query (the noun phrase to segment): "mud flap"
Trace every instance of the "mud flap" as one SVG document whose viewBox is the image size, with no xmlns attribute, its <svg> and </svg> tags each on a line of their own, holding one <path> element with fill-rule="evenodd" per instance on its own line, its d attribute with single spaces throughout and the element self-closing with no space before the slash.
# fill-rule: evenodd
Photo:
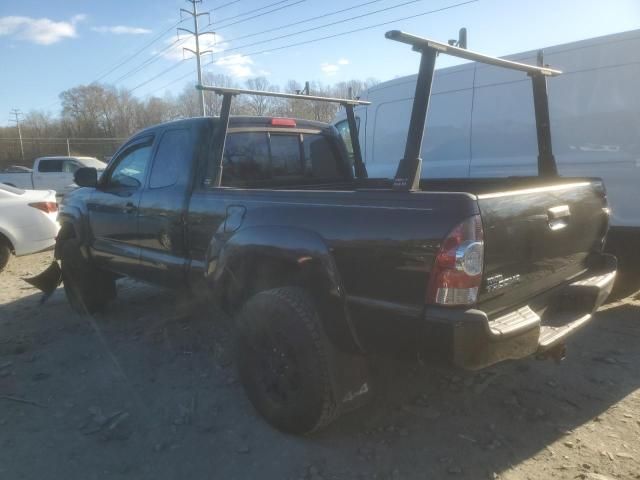
<svg viewBox="0 0 640 480">
<path fill-rule="evenodd" d="M 57 261 L 53 261 L 47 269 L 34 277 L 28 278 L 23 278 L 24 281 L 42 291 L 44 295 L 40 300 L 40 304 L 45 303 L 48 298 L 53 294 L 62 281 L 62 271 Z"/>
</svg>

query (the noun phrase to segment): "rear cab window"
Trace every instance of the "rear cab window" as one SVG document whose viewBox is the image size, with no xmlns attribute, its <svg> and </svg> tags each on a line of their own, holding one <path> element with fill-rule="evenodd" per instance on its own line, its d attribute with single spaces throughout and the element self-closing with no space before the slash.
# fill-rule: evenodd
<svg viewBox="0 0 640 480">
<path fill-rule="evenodd" d="M 307 131 L 257 131 L 235 132 L 231 128 L 226 140 L 223 166 L 222 187 L 254 188 L 291 188 L 341 182 L 352 179 L 343 161 L 336 140 L 322 133 L 307 133 Z"/>
</svg>

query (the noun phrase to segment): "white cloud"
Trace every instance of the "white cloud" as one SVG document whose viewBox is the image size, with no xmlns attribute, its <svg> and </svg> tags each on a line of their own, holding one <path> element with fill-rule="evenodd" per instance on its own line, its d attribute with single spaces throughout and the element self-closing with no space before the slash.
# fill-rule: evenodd
<svg viewBox="0 0 640 480">
<path fill-rule="evenodd" d="M 340 68 L 340 66 L 336 64 L 326 63 L 322 63 L 320 66 L 321 71 L 326 74 L 326 75 L 331 76 L 336 74 Z"/>
<path fill-rule="evenodd" d="M 239 55 L 230 55 L 216 60 L 215 64 L 225 69 L 232 77 L 244 78 L 256 75 L 255 74 L 251 66 L 253 65 L 253 61 L 250 57 Z M 264 74 L 265 70 L 261 70 L 261 73 Z"/>
<path fill-rule="evenodd" d="M 20 16 L 14 16 L 0 17 L 0 36 L 14 36 L 19 39 L 42 45 L 49 45 L 57 42 L 65 38 L 72 38 L 77 35 L 76 28 L 76 24 L 86 19 L 86 15 L 82 14 L 74 15 L 69 21 L 55 21 L 48 18 L 36 18 Z"/>
<path fill-rule="evenodd" d="M 341 58 L 334 62 L 324 62 L 320 64 L 320 69 L 325 75 L 329 76 L 333 76 L 337 74 L 340 70 L 343 67 L 350 64 L 349 60 L 345 58 Z"/>
<path fill-rule="evenodd" d="M 135 35 L 142 34 L 148 34 L 153 32 L 149 29 L 138 27 L 132 27 L 121 25 L 117 25 L 115 26 L 104 26 L 92 27 L 92 30 L 101 33 L 110 33 L 118 35 L 125 34 L 131 34 Z"/>
</svg>

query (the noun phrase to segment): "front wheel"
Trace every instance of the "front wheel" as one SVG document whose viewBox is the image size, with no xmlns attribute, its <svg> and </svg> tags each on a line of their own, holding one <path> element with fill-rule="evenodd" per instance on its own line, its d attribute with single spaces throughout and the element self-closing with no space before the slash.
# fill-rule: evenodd
<svg viewBox="0 0 640 480">
<path fill-rule="evenodd" d="M 63 283 L 66 296 L 73 310 L 81 314 L 94 313 L 104 309 L 108 303 L 116 297 L 115 277 L 108 273 L 93 266 L 88 259 L 84 258 L 80 249 L 81 245 L 77 239 L 73 238 L 64 241 L 61 248 L 61 266 Z"/>
<path fill-rule="evenodd" d="M 366 363 L 362 357 L 338 352 L 326 336 L 312 298 L 305 290 L 295 287 L 284 287 L 260 292 L 249 299 L 242 309 L 237 319 L 236 358 L 240 379 L 251 402 L 258 412 L 274 427 L 287 433 L 308 434 L 327 425 L 346 409 L 360 403 L 351 401 L 358 396 L 363 400 L 371 390 L 366 380 Z M 359 370 L 363 375 L 350 376 L 346 384 L 344 372 Z"/>
</svg>

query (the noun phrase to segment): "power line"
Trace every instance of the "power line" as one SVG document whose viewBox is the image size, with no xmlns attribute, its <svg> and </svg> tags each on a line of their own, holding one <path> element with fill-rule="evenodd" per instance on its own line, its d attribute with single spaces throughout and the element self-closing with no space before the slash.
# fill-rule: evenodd
<svg viewBox="0 0 640 480">
<path fill-rule="evenodd" d="M 480 0 L 468 0 L 466 1 L 435 9 L 371 25 L 314 39 L 299 42 L 278 47 L 271 48 L 255 52 L 242 54 L 238 54 L 239 57 L 244 57 L 263 54 L 317 42 L 347 35 L 391 24 L 397 22 L 417 18 L 431 14 L 437 13 L 451 9 L 478 2 Z M 164 71 L 135 87 L 135 89 L 139 88 L 147 84 L 176 67 L 175 66 Z M 163 87 L 163 89 L 187 77 L 190 73 L 172 81 Z M 213 60 L 205 65 L 205 67 L 217 63 Z M 420 0 L 414 0 L 406 3 L 412 3 Z M 298 34 L 305 33 L 306 31 L 295 33 Z M 317 28 L 308 29 L 310 32 Z M 362 16 L 352 17 L 359 18 Z M 271 40 L 264 40 L 266 42 Z M 222 53 L 223 51 L 216 53 Z"/>
<path fill-rule="evenodd" d="M 98 82 L 137 56 L 143 51 L 157 41 L 163 37 L 169 32 L 179 25 L 183 20 L 183 18 L 177 22 L 173 24 L 152 40 L 147 43 L 142 47 L 131 55 L 126 57 L 115 65 L 109 69 L 104 73 L 100 74 L 97 78 L 89 83 L 96 83 Z M 56 100 L 44 106 L 45 110 L 46 109 L 58 103 L 60 100 Z"/>
<path fill-rule="evenodd" d="M 375 24 L 339 33 L 287 45 L 244 54 L 237 54 L 238 57 L 245 57 L 263 54 L 317 42 L 325 40 L 339 37 L 387 25 L 401 21 L 412 19 L 431 14 L 478 2 L 479 0 L 470 0 L 428 11 Z M 212 65 L 217 62 L 214 60 L 204 66 Z"/>
<path fill-rule="evenodd" d="M 164 70 L 143 82 L 139 84 L 133 88 L 128 91 L 133 92 L 136 90 L 158 78 L 163 75 L 173 70 L 174 70 L 183 64 L 186 60 L 187 59 L 184 59 L 179 61 L 179 62 Z"/>
<path fill-rule="evenodd" d="M 235 41 L 260 35 L 265 33 L 269 33 L 273 31 L 281 30 L 289 27 L 294 26 L 312 21 L 341 13 L 365 6 L 375 3 L 378 3 L 384 0 L 370 0 L 370 1 L 339 10 L 312 17 L 277 27 L 250 34 L 244 35 L 230 39 L 225 40 L 225 43 L 230 43 Z"/>
<path fill-rule="evenodd" d="M 401 7 L 420 2 L 425 0 L 410 0 L 400 4 L 373 11 L 339 20 L 322 25 L 275 37 L 236 47 L 221 50 L 217 52 L 218 54 L 237 50 L 261 44 L 267 43 L 286 38 L 333 26 L 347 22 L 349 22 L 366 17 Z"/>
<path fill-rule="evenodd" d="M 281 0 L 276 2 L 275 2 L 268 5 L 251 10 L 229 17 L 223 19 L 218 21 L 218 23 L 223 23 L 227 21 L 257 12 L 258 11 L 263 10 L 272 6 L 278 5 L 289 1 L 291 0 Z M 214 12 L 215 8 L 207 12 L 209 13 Z"/>
<path fill-rule="evenodd" d="M 231 5 L 235 4 L 240 2 L 240 0 L 236 0 L 232 1 L 214 8 L 210 11 L 208 12 L 210 13 L 214 10 L 219 10 Z"/>
<path fill-rule="evenodd" d="M 398 18 L 384 22 L 330 35 L 300 42 L 250 53 L 238 54 L 241 57 L 246 57 L 254 55 L 259 55 L 286 49 L 330 39 L 379 27 L 404 20 L 408 20 L 432 14 L 478 2 L 480 0 L 468 0 L 468 1 L 457 3 L 440 8 L 404 17 Z M 164 85 L 163 87 L 153 90 L 154 93 L 164 89 L 188 77 L 192 73 L 191 72 L 181 76 Z M 205 65 L 205 67 L 217 63 L 213 60 Z M 161 73 L 148 81 L 148 83 L 164 73 Z M 142 84 L 135 88 L 143 86 Z"/>
<path fill-rule="evenodd" d="M 173 80 L 161 87 L 152 91 L 151 94 L 153 94 L 161 90 L 163 90 L 172 85 L 186 78 L 191 75 L 192 75 L 192 71 L 187 73 Z"/>
<path fill-rule="evenodd" d="M 278 11 L 297 5 L 308 0 L 299 0 L 291 4 L 282 6 L 250 17 L 246 18 L 224 25 L 216 27 L 216 30 L 220 30 L 228 27 L 234 25 L 267 15 L 274 12 Z M 221 21 L 217 23 L 224 23 Z"/>
<path fill-rule="evenodd" d="M 154 43 L 163 37 L 171 31 L 181 23 L 182 23 L 183 19 L 181 19 L 170 27 L 164 31 L 131 55 L 127 57 L 123 60 L 110 69 L 105 73 L 101 75 L 95 80 L 90 83 L 96 83 L 107 76 L 111 73 L 116 70 L 121 66 L 127 63 L 145 50 Z"/>
<path fill-rule="evenodd" d="M 366 2 L 343 9 L 316 16 L 271 29 L 247 35 L 230 40 L 226 40 L 226 42 L 236 41 L 237 40 L 250 37 L 293 26 L 329 16 L 338 14 L 375 3 L 378 3 L 384 0 L 371 0 Z M 173 80 L 161 87 L 152 91 L 151 95 L 166 88 L 188 77 L 191 73 L 187 73 Z M 253 11 L 260 10 L 276 4 L 285 3 L 281 1 Z M 244 14 L 251 13 L 252 12 L 247 12 Z M 212 64 L 210 63 L 206 65 Z"/>
<path fill-rule="evenodd" d="M 181 43 L 179 38 L 173 42 L 169 45 L 162 49 L 161 51 L 157 52 L 151 57 L 136 67 L 122 75 L 112 82 L 112 83 L 116 84 L 145 68 L 147 66 L 153 63 L 162 57 L 164 53 L 175 46 L 179 46 L 187 42 L 188 39 L 184 39 Z"/>
</svg>

